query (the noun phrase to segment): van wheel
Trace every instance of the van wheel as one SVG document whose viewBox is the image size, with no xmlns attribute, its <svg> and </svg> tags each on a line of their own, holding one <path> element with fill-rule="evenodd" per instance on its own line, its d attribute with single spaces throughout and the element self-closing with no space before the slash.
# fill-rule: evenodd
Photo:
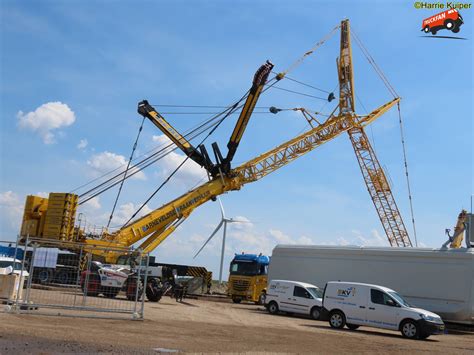
<svg viewBox="0 0 474 355">
<path fill-rule="evenodd" d="M 336 311 L 338 310 L 330 312 L 329 323 L 332 328 L 341 329 L 345 326 L 346 320 L 344 314 L 340 311 Z"/>
<path fill-rule="evenodd" d="M 419 330 L 418 326 L 416 322 L 412 320 L 407 320 L 402 323 L 402 324 L 400 328 L 403 338 L 404 337 L 411 339 L 415 339 L 419 337 Z"/>
<path fill-rule="evenodd" d="M 455 25 L 454 21 L 448 19 L 448 20 L 445 21 L 444 25 L 448 30 L 452 30 Z"/>
<path fill-rule="evenodd" d="M 351 330 L 355 330 L 359 328 L 359 325 L 351 324 L 346 324 L 347 328 Z"/>
<path fill-rule="evenodd" d="M 276 302 L 273 301 L 269 303 L 268 308 L 267 308 L 269 313 L 274 315 L 278 313 L 279 309 L 279 308 Z"/>
<path fill-rule="evenodd" d="M 313 319 L 318 320 L 319 320 L 321 315 L 321 308 L 316 306 L 312 308 L 310 314 Z"/>
</svg>

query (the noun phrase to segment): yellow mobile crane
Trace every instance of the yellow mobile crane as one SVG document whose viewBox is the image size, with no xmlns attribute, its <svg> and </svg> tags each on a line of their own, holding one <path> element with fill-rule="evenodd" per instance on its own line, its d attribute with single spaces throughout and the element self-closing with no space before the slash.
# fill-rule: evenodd
<svg viewBox="0 0 474 355">
<path fill-rule="evenodd" d="M 99 238 L 89 238 L 74 228 L 77 203 L 77 194 L 50 194 L 48 199 L 35 196 L 27 196 L 21 231 L 22 238 L 28 236 L 49 239 L 58 239 L 65 242 L 80 242 L 105 247 L 129 247 L 141 242 L 138 247 L 145 252 L 151 252 L 161 243 L 199 206 L 226 192 L 239 189 L 245 184 L 256 181 L 345 132 L 355 129 L 361 129 L 378 118 L 399 102 L 398 97 L 388 102 L 366 115 L 355 115 L 353 108 L 353 86 L 352 67 L 349 36 L 349 20 L 344 20 L 341 24 L 341 57 L 338 64 L 340 79 L 343 78 L 345 85 L 341 93 L 339 112 L 333 111 L 327 120 L 304 133 L 257 157 L 233 169 L 231 163 L 256 103 L 263 89 L 273 65 L 269 61 L 261 66 L 255 75 L 252 86 L 227 146 L 229 151 L 224 158 L 216 143 L 212 144 L 216 163 L 212 162 L 204 146 L 195 147 L 179 133 L 146 101 L 140 102 L 138 108 L 139 113 L 150 120 L 161 130 L 191 159 L 207 170 L 210 180 L 114 232 L 105 231 Z M 97 253 L 109 263 L 115 263 L 120 255 L 105 249 Z M 276 80 L 281 80 L 287 73 L 281 73 L 276 76 Z"/>
</svg>

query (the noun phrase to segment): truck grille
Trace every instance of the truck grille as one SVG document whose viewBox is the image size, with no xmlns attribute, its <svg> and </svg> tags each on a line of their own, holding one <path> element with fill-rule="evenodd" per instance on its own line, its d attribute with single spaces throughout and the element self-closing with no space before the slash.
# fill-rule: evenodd
<svg viewBox="0 0 474 355">
<path fill-rule="evenodd" d="M 237 292 L 245 292 L 249 289 L 250 283 L 248 280 L 232 280 L 232 284 L 231 285 L 233 290 Z"/>
</svg>

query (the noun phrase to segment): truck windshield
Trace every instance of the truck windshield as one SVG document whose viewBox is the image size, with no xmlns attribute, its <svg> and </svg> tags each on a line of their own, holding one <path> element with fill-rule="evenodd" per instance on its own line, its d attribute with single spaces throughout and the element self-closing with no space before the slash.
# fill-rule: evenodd
<svg viewBox="0 0 474 355">
<path fill-rule="evenodd" d="M 6 268 L 10 266 L 15 270 L 21 270 L 21 263 L 10 261 L 0 261 L 0 268 Z"/>
<path fill-rule="evenodd" d="M 323 294 L 323 291 L 320 289 L 316 287 L 308 287 L 307 290 L 311 293 L 314 298 L 322 298 Z"/>
<path fill-rule="evenodd" d="M 259 265 L 259 264 L 255 262 L 251 262 L 233 261 L 231 264 L 230 270 L 230 274 L 233 275 L 245 275 L 250 276 L 262 274 L 265 274 L 265 269 L 266 271 L 265 265 Z"/>
<path fill-rule="evenodd" d="M 391 296 L 398 302 L 402 305 L 406 306 L 407 307 L 411 307 L 411 306 L 402 296 L 395 292 L 388 292 L 390 296 Z"/>
</svg>

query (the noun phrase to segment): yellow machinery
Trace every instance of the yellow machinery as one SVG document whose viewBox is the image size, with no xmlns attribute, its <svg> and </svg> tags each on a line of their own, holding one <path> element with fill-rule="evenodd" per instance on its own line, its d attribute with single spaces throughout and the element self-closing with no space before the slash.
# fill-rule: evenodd
<svg viewBox="0 0 474 355">
<path fill-rule="evenodd" d="M 411 247 L 412 244 L 388 182 L 385 174 L 378 160 L 366 134 L 362 124 L 354 124 L 351 128 L 347 130 L 369 193 L 373 202 L 389 242 L 391 246 Z M 340 56 L 337 62 L 340 95 L 339 96 L 339 115 L 350 114 L 355 115 L 355 103 L 354 82 L 351 49 L 350 30 L 348 21 L 343 21 L 341 25 Z M 311 126 L 319 125 L 319 121 L 309 112 L 303 108 L 295 109 L 301 112 Z"/>
<path fill-rule="evenodd" d="M 264 302 L 268 280 L 268 268 L 270 260 L 269 256 L 241 253 L 243 254 L 236 254 L 230 264 L 228 286 L 228 295 L 230 296 L 234 303 L 239 303 L 243 300 L 254 302 L 258 304 L 263 304 Z"/>
<path fill-rule="evenodd" d="M 77 203 L 77 194 L 51 194 L 49 199 L 32 196 L 27 197 L 21 232 L 22 238 L 27 236 L 80 242 L 105 247 L 129 247 L 140 242 L 138 247 L 145 252 L 151 252 L 171 234 L 197 207 L 229 191 L 238 190 L 245 184 L 256 181 L 345 132 L 354 136 L 366 126 L 378 118 L 399 102 L 398 97 L 376 109 L 368 115 L 356 115 L 354 111 L 354 100 L 352 66 L 348 19 L 341 22 L 341 52 L 338 64 L 339 78 L 341 85 L 339 111 L 334 110 L 327 120 L 304 133 L 259 156 L 235 168 L 230 167 L 232 160 L 260 94 L 274 65 L 268 62 L 261 66 L 255 75 L 253 83 L 228 144 L 228 154 L 224 158 L 215 142 L 212 146 L 216 162 L 211 162 L 204 146 L 194 147 L 180 134 L 146 101 L 139 102 L 138 112 L 149 119 L 161 130 L 191 159 L 207 170 L 210 180 L 144 216 L 130 223 L 114 233 L 106 231 L 98 238 L 87 238 L 80 229 L 73 228 Z M 103 251 L 99 256 L 105 258 L 106 262 L 114 263 L 119 255 L 113 252 Z M 376 170 L 366 169 L 370 175 L 381 177 Z M 376 193 L 387 190 L 374 183 Z M 286 73 L 281 73 L 276 76 L 276 80 L 282 80 Z M 394 218 L 394 213 L 390 223 L 399 223 L 401 219 Z"/>
<path fill-rule="evenodd" d="M 462 210 L 458 217 L 453 236 L 449 236 L 450 231 L 448 228 L 446 231 L 450 239 L 450 248 L 461 248 L 462 242 L 463 241 L 466 228 L 466 224 L 468 220 L 468 214 L 466 210 Z"/>
</svg>

